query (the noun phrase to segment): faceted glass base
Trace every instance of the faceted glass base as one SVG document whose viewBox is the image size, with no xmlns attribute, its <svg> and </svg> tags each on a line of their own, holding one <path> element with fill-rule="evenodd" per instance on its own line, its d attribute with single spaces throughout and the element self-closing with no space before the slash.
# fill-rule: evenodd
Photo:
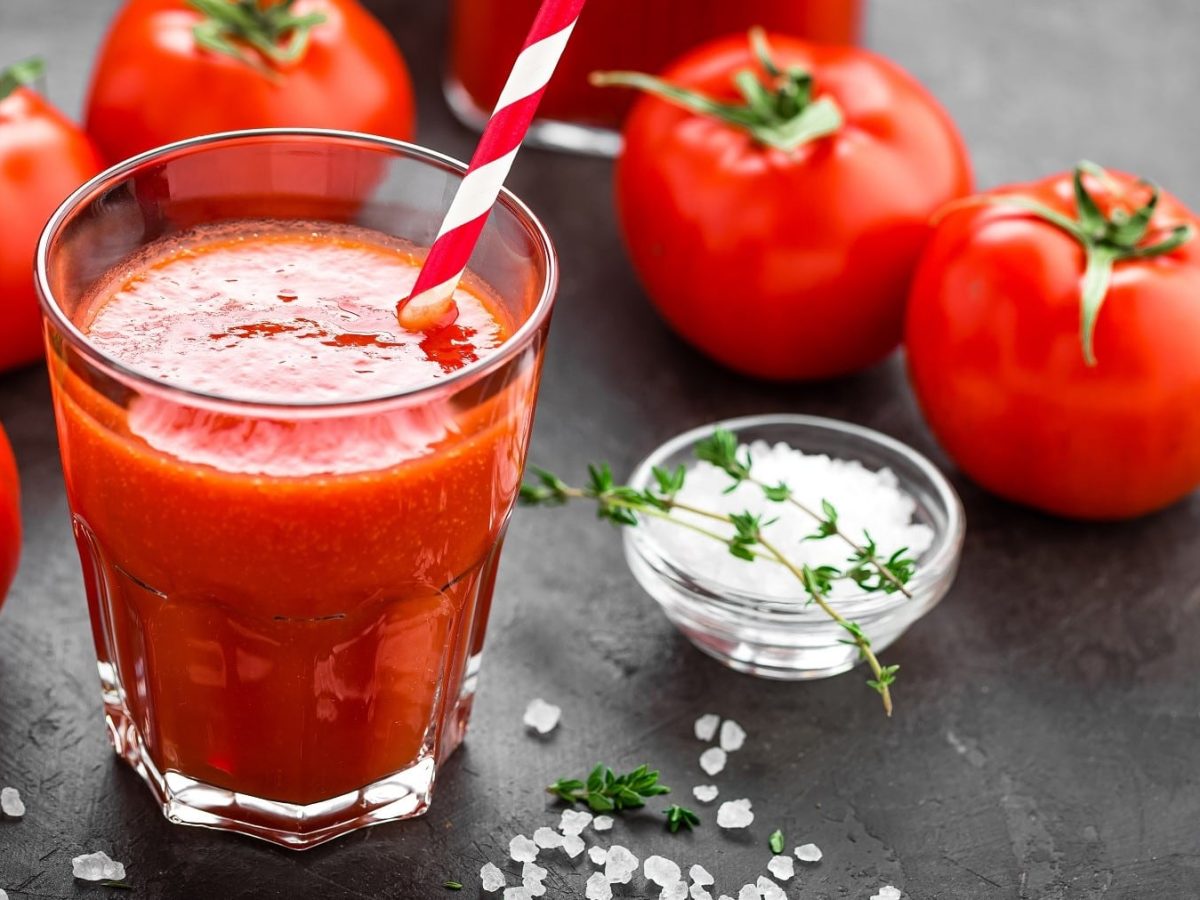
<svg viewBox="0 0 1200 900">
<path fill-rule="evenodd" d="M 259 838 L 290 849 L 305 850 L 364 827 L 422 815 L 428 807 L 435 775 L 435 761 L 429 755 L 408 768 L 341 796 L 307 805 L 303 805 L 265 799 L 207 784 L 173 771 L 161 772 L 151 759 L 134 724 L 119 706 L 106 705 L 106 718 L 110 739 L 116 753 L 130 764 L 154 794 L 169 822 L 230 831 Z"/>
</svg>

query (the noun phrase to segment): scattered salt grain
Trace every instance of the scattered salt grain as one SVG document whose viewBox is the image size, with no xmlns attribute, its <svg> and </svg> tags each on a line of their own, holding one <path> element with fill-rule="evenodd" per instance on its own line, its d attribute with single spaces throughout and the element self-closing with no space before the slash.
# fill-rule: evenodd
<svg viewBox="0 0 1200 900">
<path fill-rule="evenodd" d="M 768 864 L 767 868 L 775 877 L 785 881 L 791 879 L 794 875 L 794 861 L 790 856 L 782 855 L 775 855 Z"/>
<path fill-rule="evenodd" d="M 901 900 L 902 896 L 902 892 L 897 888 L 890 885 L 886 885 L 880 889 L 878 894 L 872 895 L 871 900 Z"/>
<path fill-rule="evenodd" d="M 561 707 L 549 703 L 540 698 L 535 698 L 528 705 L 525 711 L 523 720 L 526 727 L 541 735 L 548 734 L 557 726 L 561 715 Z"/>
<path fill-rule="evenodd" d="M 593 819 L 592 814 L 585 811 L 578 811 L 571 809 L 567 809 L 562 812 L 559 829 L 564 835 L 579 835 Z"/>
<path fill-rule="evenodd" d="M 857 460 L 832 458 L 821 454 L 808 455 L 783 443 L 769 444 L 758 440 L 739 452 L 751 454 L 756 482 L 789 484 L 797 501 L 811 509 L 819 509 L 825 499 L 838 510 L 840 528 L 847 534 L 860 537 L 867 528 L 884 558 L 903 547 L 917 559 L 932 545 L 933 533 L 929 526 L 912 521 L 917 505 L 913 497 L 901 489 L 894 473 L 887 468 L 874 472 Z M 730 491 L 728 474 L 705 461 L 693 465 L 677 498 L 680 502 L 726 514 L 747 512 L 778 520 L 767 531 L 797 565 L 845 567 L 845 546 L 839 541 L 804 541 L 815 530 L 813 520 L 800 508 L 767 500 L 758 484 L 746 480 Z M 801 592 L 793 575 L 785 567 L 748 565 L 730 554 L 713 553 L 710 540 L 666 521 L 652 520 L 643 525 L 675 565 L 705 579 L 781 599 L 797 599 Z M 836 580 L 830 596 L 835 599 L 859 591 L 853 580 Z M 705 525 L 732 537 L 733 527 L 705 521 Z"/>
<path fill-rule="evenodd" d="M 724 769 L 727 759 L 726 751 L 718 747 L 711 747 L 703 752 L 700 757 L 699 762 L 701 768 L 707 775 L 714 776 L 718 774 Z"/>
<path fill-rule="evenodd" d="M 815 863 L 820 861 L 824 855 L 816 844 L 808 843 L 795 848 L 795 855 L 801 861 L 807 863 Z"/>
<path fill-rule="evenodd" d="M 705 742 L 710 742 L 716 734 L 718 725 L 720 721 L 720 717 L 716 714 L 709 713 L 701 716 L 695 721 L 694 728 L 695 735 L 698 740 Z"/>
<path fill-rule="evenodd" d="M 691 886 L 689 894 L 691 900 L 712 900 L 712 896 L 708 891 L 705 886 L 694 883 Z"/>
<path fill-rule="evenodd" d="M 528 896 L 533 897 L 540 897 L 546 894 L 547 890 L 543 882 L 540 880 L 529 878 L 523 878 L 522 889 L 527 892 Z"/>
<path fill-rule="evenodd" d="M 504 889 L 503 896 L 504 900 L 532 900 L 532 895 L 528 888 L 523 887 L 508 887 Z"/>
<path fill-rule="evenodd" d="M 610 816 L 604 815 L 598 815 L 592 821 L 592 826 L 596 831 L 601 832 L 608 831 L 612 829 L 615 820 Z"/>
<path fill-rule="evenodd" d="M 747 735 L 743 728 L 736 722 L 732 720 L 726 720 L 721 724 L 719 744 L 721 748 L 727 752 L 735 752 L 743 747 Z"/>
<path fill-rule="evenodd" d="M 638 869 L 639 859 L 626 848 L 620 845 L 613 845 L 609 850 L 606 858 L 604 874 L 607 881 L 620 884 L 626 884 L 630 882 L 634 873 Z"/>
<path fill-rule="evenodd" d="M 588 851 L 589 860 L 594 864 L 599 866 L 604 864 L 607 856 L 607 852 L 605 848 L 598 846 L 593 846 Z"/>
<path fill-rule="evenodd" d="M 550 849 L 562 846 L 563 840 L 562 834 L 548 827 L 542 826 L 535 830 L 533 834 L 533 841 L 539 848 L 546 849 Z"/>
<path fill-rule="evenodd" d="M 646 879 L 662 887 L 666 887 L 681 879 L 681 870 L 678 864 L 666 858 L 657 855 L 653 855 L 645 859 L 643 866 L 643 873 Z"/>
<path fill-rule="evenodd" d="M 584 852 L 586 846 L 584 841 L 579 835 L 573 834 L 568 834 L 563 837 L 562 848 L 569 858 L 574 859 Z"/>
<path fill-rule="evenodd" d="M 88 881 L 123 881 L 126 875 L 124 865 L 111 859 L 104 851 L 78 856 L 72 859 L 72 873 L 75 878 Z"/>
<path fill-rule="evenodd" d="M 730 897 L 731 896 L 725 894 L 721 894 L 718 899 L 719 900 L 734 900 L 734 898 Z"/>
<path fill-rule="evenodd" d="M 743 799 L 729 801 L 722 803 L 718 810 L 717 821 L 719 827 L 730 829 L 747 827 L 754 821 L 754 815 L 751 809 L 751 800 Z"/>
<path fill-rule="evenodd" d="M 757 880 L 756 885 L 762 897 L 762 900 L 787 900 L 786 894 L 780 886 L 770 879 L 764 876 L 760 876 Z"/>
<path fill-rule="evenodd" d="M 762 900 L 760 890 L 753 884 L 746 884 L 740 889 L 737 900 Z"/>
<path fill-rule="evenodd" d="M 4 889 L 0 889 L 0 900 L 9 900 L 8 894 Z"/>
<path fill-rule="evenodd" d="M 17 789 L 12 787 L 5 787 L 0 790 L 0 812 L 7 816 L 14 817 L 22 817 L 26 811 L 24 804 Z"/>
<path fill-rule="evenodd" d="M 613 893 L 611 885 L 603 872 L 596 872 L 591 875 L 586 882 L 585 893 L 586 900 L 611 900 Z"/>
<path fill-rule="evenodd" d="M 522 879 L 541 881 L 547 877 L 548 873 L 547 869 L 538 865 L 534 862 L 525 862 L 522 868 Z"/>
<path fill-rule="evenodd" d="M 696 799 L 703 803 L 709 803 L 716 799 L 719 793 L 719 788 L 715 785 L 698 785 L 693 787 L 693 794 Z"/>
<path fill-rule="evenodd" d="M 689 869 L 689 875 L 692 881 L 696 884 L 706 886 L 714 884 L 715 879 L 702 865 L 696 864 Z"/>
<path fill-rule="evenodd" d="M 487 892 L 494 892 L 505 886 L 505 877 L 503 873 L 497 866 L 488 861 L 480 870 L 480 876 L 482 889 Z"/>
<path fill-rule="evenodd" d="M 687 883 L 681 880 L 677 880 L 663 887 L 659 896 L 661 900 L 687 900 L 688 894 L 688 888 Z"/>
<path fill-rule="evenodd" d="M 523 835 L 517 835 L 511 839 L 509 847 L 511 859 L 517 862 L 530 862 L 536 860 L 539 850 L 538 845 L 527 837 Z"/>
</svg>

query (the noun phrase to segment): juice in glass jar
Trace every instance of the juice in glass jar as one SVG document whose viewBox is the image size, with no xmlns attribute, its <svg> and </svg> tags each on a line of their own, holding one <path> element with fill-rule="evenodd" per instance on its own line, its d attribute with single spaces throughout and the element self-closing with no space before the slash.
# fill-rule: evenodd
<svg viewBox="0 0 1200 900">
<path fill-rule="evenodd" d="M 587 76 L 596 70 L 631 70 L 656 73 L 689 49 L 713 38 L 748 30 L 754 25 L 824 43 L 854 43 L 858 38 L 863 0 L 591 0 L 584 10 L 544 96 L 529 140 L 565 149 L 614 155 L 620 148 L 617 130 L 636 97 L 634 91 L 590 87 Z M 446 91 L 451 107 L 464 123 L 481 128 L 500 94 L 506 75 L 521 46 L 540 0 L 454 0 L 450 36 L 450 63 Z"/>
<path fill-rule="evenodd" d="M 485 248 L 485 266 L 527 267 L 525 273 L 496 271 L 504 287 L 471 273 L 457 292 L 458 320 L 433 336 L 406 333 L 396 324 L 395 303 L 415 282 L 421 253 L 409 239 L 349 220 L 232 218 L 197 225 L 185 190 L 176 209 L 160 191 L 158 215 L 181 222 L 74 289 L 92 215 L 77 197 L 48 228 L 42 261 L 52 380 L 67 491 L 83 566 L 108 722 L 114 746 L 143 776 L 174 820 L 249 833 L 291 847 L 308 847 L 363 825 L 419 814 L 427 805 L 438 766 L 463 738 L 504 528 L 519 486 L 533 410 L 554 272 L 544 235 L 515 202 L 498 211 L 504 243 L 524 233 L 531 245 Z M 311 134 L 262 143 L 264 171 L 290 171 L 302 149 L 377 169 L 379 145 L 367 139 L 324 145 Z M 386 221 L 388 204 L 374 195 L 350 204 L 337 197 L 330 208 L 358 207 L 347 219 Z M 414 222 L 413 206 L 398 203 L 394 225 Z M 218 143 L 192 147 L 192 154 L 221 153 Z M 123 175 L 136 197 L 137 172 Z M 442 211 L 429 204 L 430 229 Z"/>
</svg>

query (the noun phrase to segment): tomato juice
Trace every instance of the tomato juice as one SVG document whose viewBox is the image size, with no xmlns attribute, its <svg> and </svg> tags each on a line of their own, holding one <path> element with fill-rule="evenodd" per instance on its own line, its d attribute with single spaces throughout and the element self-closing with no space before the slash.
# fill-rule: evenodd
<svg viewBox="0 0 1200 900">
<path fill-rule="evenodd" d="M 195 228 L 151 244 L 99 280 L 72 317 L 91 348 L 152 382 L 131 399 L 50 354 L 62 454 L 114 745 L 151 784 L 175 819 L 254 833 L 293 846 L 307 846 L 357 825 L 423 811 L 436 765 L 462 741 L 505 523 L 519 486 L 540 368 L 540 336 L 524 361 L 452 391 L 449 384 L 474 363 L 486 364 L 522 324 L 489 286 L 470 275 L 456 294 L 459 320 L 433 337 L 403 333 L 393 308 L 414 282 L 420 261 L 411 245 L 368 229 L 319 223 L 255 221 Z"/>
</svg>

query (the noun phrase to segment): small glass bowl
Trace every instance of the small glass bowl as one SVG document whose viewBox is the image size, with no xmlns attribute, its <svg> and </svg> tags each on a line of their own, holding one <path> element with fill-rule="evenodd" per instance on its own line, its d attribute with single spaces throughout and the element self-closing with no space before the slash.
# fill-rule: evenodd
<svg viewBox="0 0 1200 900">
<path fill-rule="evenodd" d="M 732 419 L 697 428 L 675 437 L 650 454 L 637 468 L 628 483 L 638 490 L 653 484 L 652 468 L 694 464 L 694 446 L 719 427 L 733 432 L 744 445 L 758 440 L 785 443 L 808 454 L 823 453 L 835 458 L 858 460 L 872 470 L 888 468 L 897 476 L 899 487 L 916 500 L 915 519 L 933 528 L 934 538 L 907 587 L 913 596 L 857 593 L 834 601 L 837 610 L 862 627 L 877 652 L 883 650 L 942 599 L 953 581 L 959 562 L 965 527 L 964 511 L 956 492 L 932 463 L 909 447 L 875 431 L 831 419 L 799 415 L 777 414 Z M 856 648 L 839 642 L 848 635 L 798 588 L 794 601 L 759 594 L 699 576 L 675 563 L 648 529 L 633 527 L 623 529 L 626 560 L 639 583 L 660 605 L 671 622 L 700 650 L 734 669 L 764 678 L 791 680 L 825 678 L 848 670 L 859 662 Z"/>
</svg>

